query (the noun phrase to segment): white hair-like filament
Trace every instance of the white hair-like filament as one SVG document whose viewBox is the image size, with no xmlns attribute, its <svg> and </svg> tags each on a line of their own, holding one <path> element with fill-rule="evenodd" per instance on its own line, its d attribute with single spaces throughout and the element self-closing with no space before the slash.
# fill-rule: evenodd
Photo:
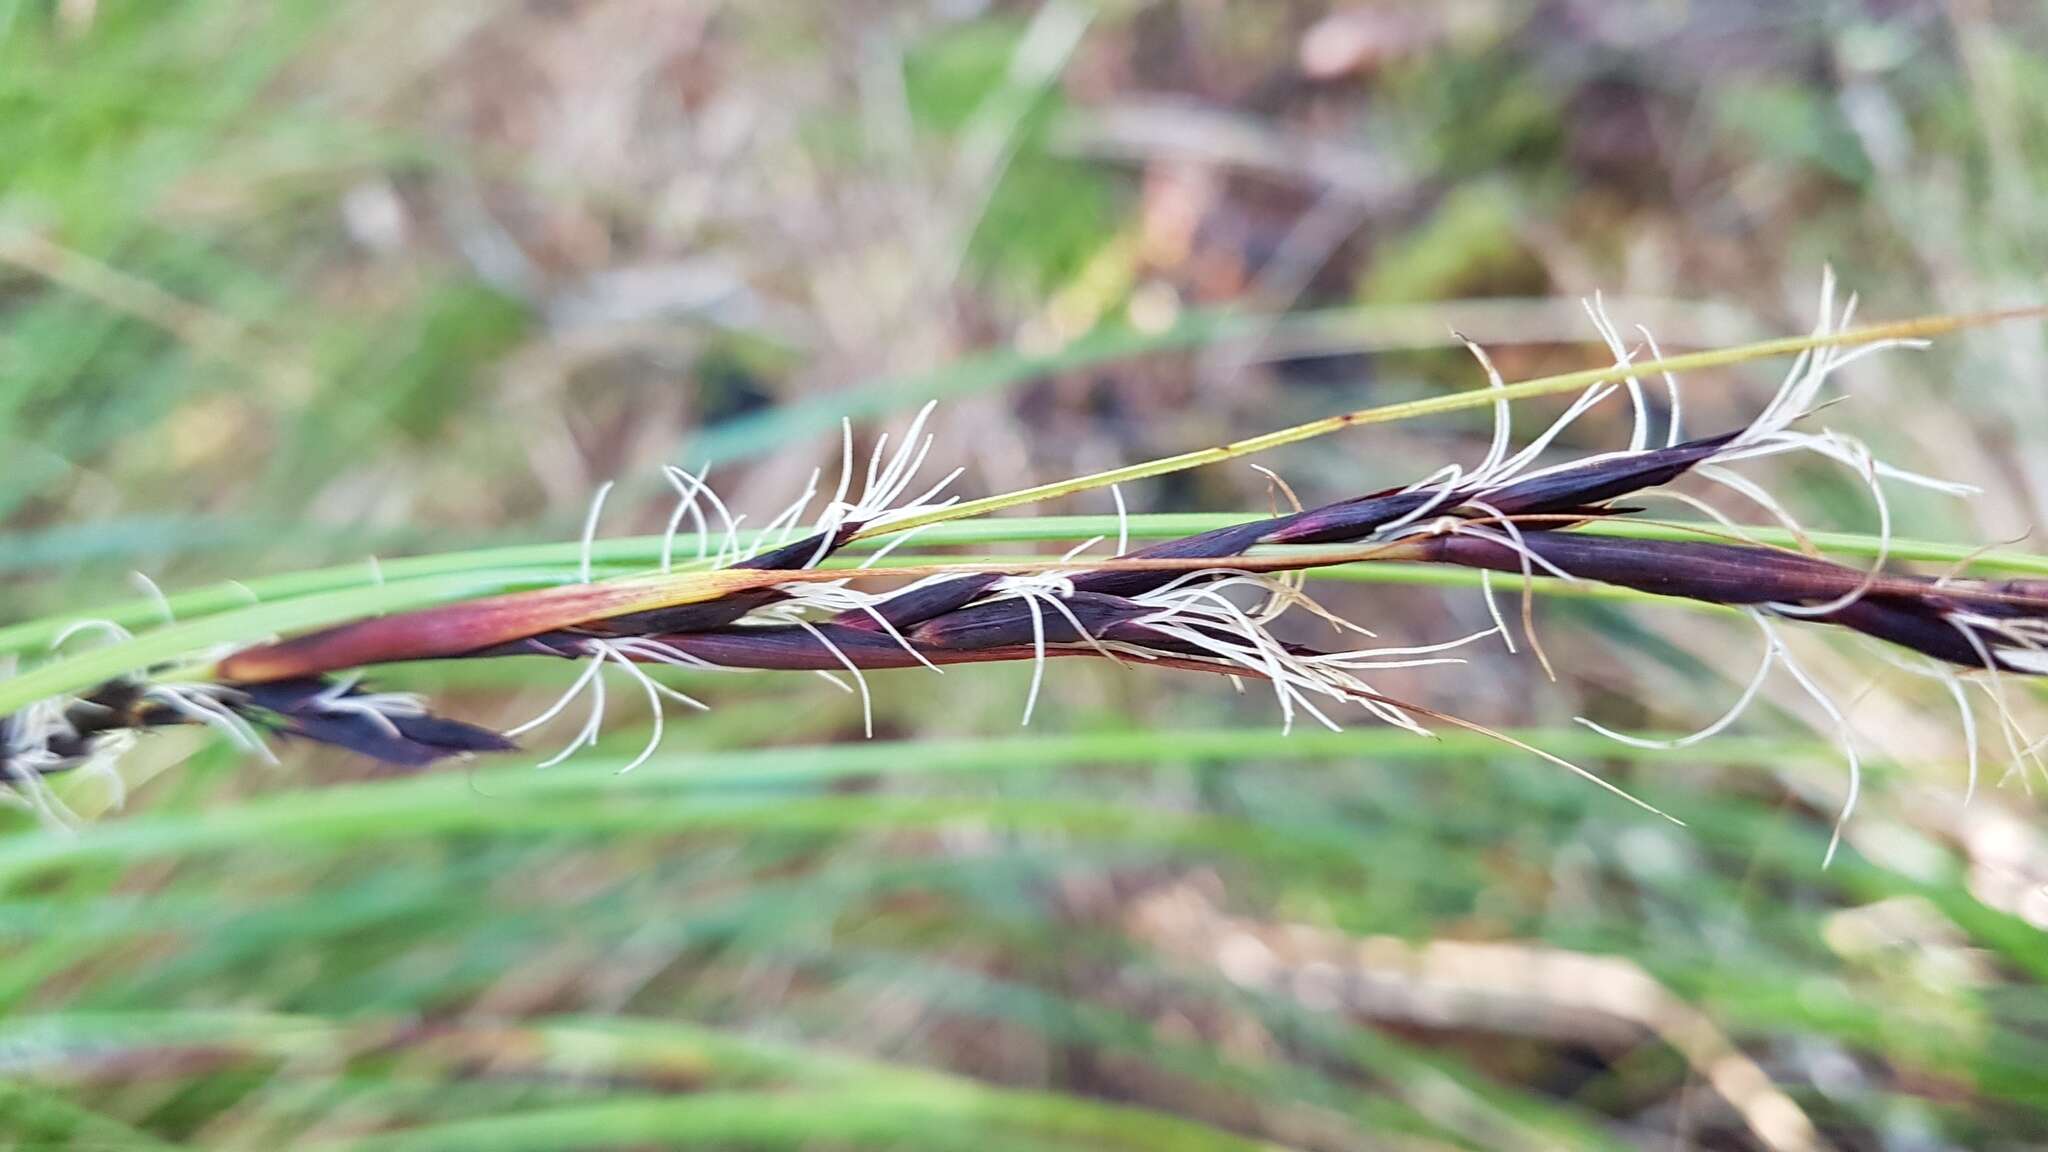
<svg viewBox="0 0 2048 1152">
<path fill-rule="evenodd" d="M 129 573 L 130 582 L 152 601 L 165 624 L 176 624 L 176 616 L 169 599 L 158 584 L 144 572 L 137 570 Z"/>
<path fill-rule="evenodd" d="M 674 466 L 665 466 L 663 470 L 664 479 L 677 491 L 678 503 L 667 522 L 660 555 L 661 572 L 672 571 L 674 541 L 682 522 L 686 517 L 691 520 L 697 544 L 695 559 L 700 562 L 705 559 L 708 545 L 708 524 L 700 507 L 702 483 L 694 475 Z"/>
<path fill-rule="evenodd" d="M 1130 539 L 1128 510 L 1119 484 L 1110 484 L 1110 493 L 1115 507 L 1118 526 L 1116 551 L 1114 557 L 1122 557 L 1128 552 Z"/>
<path fill-rule="evenodd" d="M 328 712 L 362 716 L 393 738 L 402 738 L 402 733 L 391 717 L 418 717 L 428 714 L 423 698 L 411 693 L 351 693 L 359 680 L 357 675 L 333 681 L 310 699 L 311 704 Z"/>
<path fill-rule="evenodd" d="M 572 742 L 537 766 L 544 768 L 560 763 L 580 748 L 595 743 L 604 712 L 605 692 L 601 671 L 609 656 L 603 651 L 597 651 L 589 657 L 583 669 L 565 692 L 550 706 L 534 718 L 506 731 L 505 736 L 515 737 L 537 728 L 551 720 L 588 691 L 594 698 L 587 722 Z"/>
<path fill-rule="evenodd" d="M 1607 727 L 1584 716 L 1574 717 L 1574 721 L 1609 739 L 1633 747 L 1652 750 L 1675 750 L 1692 746 L 1719 734 L 1737 721 L 1751 706 L 1778 661 L 1778 646 L 1774 643 L 1767 622 L 1759 611 L 1750 610 L 1745 613 L 1758 627 L 1764 637 L 1764 652 L 1757 669 L 1736 700 L 1721 716 L 1704 727 L 1684 736 L 1670 739 L 1651 739 L 1629 735 Z"/>
<path fill-rule="evenodd" d="M 1855 747 L 1853 731 L 1844 713 L 1793 656 L 1775 626 L 1766 618 L 1758 616 L 1759 621 L 1780 663 L 1804 692 L 1822 711 L 1836 727 L 1838 745 L 1844 756 L 1848 770 L 1848 788 L 1823 857 L 1823 869 L 1830 865 L 1840 845 L 1844 830 L 1858 803 L 1861 787 L 1861 761 Z"/>
<path fill-rule="evenodd" d="M 579 555 L 579 583 L 591 583 L 592 565 L 592 556 L 598 524 L 605 503 L 615 483 L 608 480 L 599 486 L 589 508 L 582 531 Z"/>
<path fill-rule="evenodd" d="M 223 733 L 237 746 L 273 764 L 278 762 L 259 732 L 251 724 L 221 700 L 222 696 L 233 696 L 237 690 L 223 685 L 193 683 L 189 684 L 156 684 L 143 689 L 142 697 L 162 704 L 186 717 Z"/>
<path fill-rule="evenodd" d="M 1589 318 L 1615 357 L 1615 367 L 1625 369 L 1632 366 L 1632 352 L 1622 343 L 1618 330 L 1607 314 L 1602 295 L 1597 292 L 1590 301 L 1582 299 L 1581 303 Z M 1643 386 L 1635 374 L 1631 373 L 1625 377 L 1625 385 L 1631 401 L 1633 420 L 1629 453 L 1640 453 L 1647 447 L 1649 430 L 1649 413 Z"/>
<path fill-rule="evenodd" d="M 62 629 L 49 643 L 49 650 L 54 651 L 62 648 L 75 636 L 88 632 L 97 632 L 110 638 L 113 643 L 124 642 L 134 638 L 129 630 L 112 620 L 97 618 L 88 618 L 74 621 Z"/>
</svg>

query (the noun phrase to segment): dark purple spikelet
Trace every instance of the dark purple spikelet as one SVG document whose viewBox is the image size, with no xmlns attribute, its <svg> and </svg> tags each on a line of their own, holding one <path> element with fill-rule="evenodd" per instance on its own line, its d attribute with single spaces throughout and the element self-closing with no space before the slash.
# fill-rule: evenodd
<svg viewBox="0 0 2048 1152">
<path fill-rule="evenodd" d="M 1620 455 L 1556 469 L 1478 493 L 1468 503 L 1481 504 L 1506 516 L 1570 514 L 1597 508 L 1617 498 L 1670 483 L 1725 449 L 1739 433 L 1730 433 L 1637 453 Z"/>
<path fill-rule="evenodd" d="M 813 534 L 794 543 L 778 547 L 737 563 L 735 567 L 763 570 L 798 570 L 814 567 L 825 558 L 835 553 L 857 536 L 864 525 L 863 521 L 848 521 L 829 531 Z"/>
<path fill-rule="evenodd" d="M 1144 615 L 1148 610 L 1125 598 L 1093 592 L 1078 591 L 1058 598 L 1065 611 L 1054 610 L 1030 598 L 1003 598 L 972 605 L 919 625 L 908 637 L 915 643 L 942 650 L 967 650 L 1048 643 L 1080 644 L 1092 637 L 1101 638 L 1117 626 Z"/>
<path fill-rule="evenodd" d="M 958 610 L 984 595 L 1001 579 L 996 574 L 976 574 L 940 580 L 920 587 L 909 588 L 889 597 L 869 611 L 847 610 L 835 617 L 834 622 L 851 628 L 881 630 L 883 620 L 896 629 L 909 628 Z"/>
<path fill-rule="evenodd" d="M 1243 554 L 1258 545 L 1344 544 L 1368 541 L 1387 527 L 1425 512 L 1470 519 L 1509 517 L 1558 517 L 1558 521 L 1536 527 L 1554 527 L 1568 518 L 1593 518 L 1608 513 L 1607 501 L 1671 482 L 1726 448 L 1736 433 L 1690 441 L 1665 448 L 1601 459 L 1490 488 L 1449 494 L 1430 488 L 1385 491 L 1150 546 L 1125 556 L 1125 560 L 1213 558 L 1221 560 Z M 1159 571 L 1108 571 L 1077 576 L 1072 583 L 1077 590 L 1133 596 L 1185 578 L 1182 570 Z"/>
<path fill-rule="evenodd" d="M 1819 601 L 1848 593 L 1862 581 L 1863 573 L 1794 553 L 1701 541 L 1664 541 L 1625 539 L 1583 534 L 1524 530 L 1521 537 L 1526 553 L 1491 537 L 1457 534 L 1433 536 L 1415 547 L 1425 561 L 1518 574 L 1531 569 L 1541 574 L 1548 565 L 1576 577 L 1656 594 L 1720 604 L 1745 605 L 1784 601 Z"/>
<path fill-rule="evenodd" d="M 517 744 L 497 732 L 406 707 L 374 706 L 374 696 L 316 678 L 245 686 L 243 709 L 280 736 L 346 749 L 398 768 L 422 768 L 451 756 L 514 750 Z"/>
<path fill-rule="evenodd" d="M 1833 562 L 1773 548 L 1702 541 L 1628 539 L 1576 533 L 1526 531 L 1519 549 L 1495 539 L 1456 534 L 1432 537 L 1418 549 L 1426 561 L 1512 573 L 1526 572 L 1537 562 L 1578 578 L 1660 595 L 1724 605 L 1762 607 L 1784 615 L 1838 625 L 1958 666 L 2023 673 L 2038 671 L 2011 642 L 1974 634 L 1967 622 L 1974 616 L 2010 625 L 2048 623 L 2048 589 L 2040 582 L 1941 581 L 1911 574 L 1874 575 Z M 1984 630 L 1997 635 L 1995 623 Z"/>
<path fill-rule="evenodd" d="M 1137 550 L 1124 558 L 1132 561 L 1225 558 L 1239 555 L 1258 544 L 1269 533 L 1292 517 L 1283 517 L 1230 526 L 1175 540 L 1166 541 Z M 1076 576 L 1072 584 L 1078 591 L 1123 596 L 1136 596 L 1183 577 L 1181 570 L 1163 569 L 1157 571 L 1129 570 L 1088 573 Z"/>
<path fill-rule="evenodd" d="M 341 748 L 396 767 L 418 769 L 451 756 L 513 750 L 517 745 L 496 731 L 432 715 L 409 697 L 372 694 L 349 682 L 307 678 L 248 685 L 149 685 L 129 678 L 110 681 L 70 701 L 58 714 L 35 717 L 36 732 L 28 732 L 29 714 L 10 716 L 0 728 L 0 777 L 15 779 L 23 770 L 48 775 L 69 771 L 91 762 L 111 741 L 131 733 L 178 725 L 209 724 L 245 744 L 268 737 L 294 739 Z"/>
</svg>

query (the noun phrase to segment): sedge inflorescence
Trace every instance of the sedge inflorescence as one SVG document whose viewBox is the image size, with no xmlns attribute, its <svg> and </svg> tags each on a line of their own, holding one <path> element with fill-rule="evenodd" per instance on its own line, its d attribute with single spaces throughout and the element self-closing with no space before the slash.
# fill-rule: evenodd
<svg viewBox="0 0 2048 1152">
<path fill-rule="evenodd" d="M 20 803 L 55 812 L 44 776 L 71 769 L 103 770 L 141 730 L 169 723 L 206 723 L 257 751 L 271 735 L 335 744 L 405 767 L 501 747 L 584 703 L 583 724 L 549 764 L 597 741 L 606 711 L 607 675 L 623 675 L 644 696 L 655 723 L 631 770 L 659 749 L 668 704 L 706 707 L 648 673 L 647 668 L 810 670 L 861 696 L 871 733 L 867 672 L 1026 660 L 1034 671 L 1021 714 L 1029 722 L 1049 660 L 1074 656 L 1217 673 L 1270 688 L 1284 728 L 1303 718 L 1336 729 L 1347 711 L 1420 733 L 1447 716 L 1390 697 L 1373 686 L 1378 671 L 1461 661 L 1458 651 L 1492 638 L 1518 648 L 1488 576 L 1587 581 L 1735 608 L 1757 626 L 1763 652 L 1757 670 L 1726 712 L 1688 737 L 1654 742 L 1581 721 L 1618 740 L 1639 745 L 1692 745 L 1730 727 L 1781 669 L 1834 725 L 1851 775 L 1844 817 L 1855 803 L 1860 766 L 1844 712 L 1794 656 L 1781 631 L 1786 620 L 1819 624 L 1881 640 L 1896 663 L 1941 681 L 1960 708 L 1975 784 L 1978 742 L 1968 683 L 1990 698 L 2015 765 L 2039 755 L 2005 703 L 2004 677 L 2048 674 L 2048 581 L 1988 581 L 1892 572 L 1886 564 L 1893 529 L 1887 483 L 1965 496 L 1968 488 L 1887 466 L 1852 436 L 1804 427 L 1842 366 L 1908 340 L 1809 348 L 1752 422 L 1732 432 L 1687 439 L 1681 387 L 1670 375 L 1591 385 L 1544 431 L 1517 449 L 1508 402 L 1495 401 L 1493 438 L 1477 466 L 1449 465 L 1411 484 L 1131 550 L 1126 534 L 1084 542 L 1056 560 L 1011 565 L 937 566 L 883 588 L 870 567 L 954 501 L 945 493 L 960 473 L 919 481 L 933 446 L 927 405 L 894 443 L 885 435 L 858 469 L 849 424 L 830 496 L 814 471 L 801 496 L 751 534 L 700 471 L 667 470 L 676 500 L 660 550 L 660 573 L 723 572 L 718 589 L 653 604 L 540 594 L 327 630 L 227 655 L 209 683 L 160 684 L 143 673 L 9 716 L 0 735 L 0 764 Z M 1330 564 L 1379 558 L 1478 569 L 1493 627 L 1433 644 L 1319 649 L 1281 640 L 1270 625 L 1286 612 L 1313 612 L 1352 636 L 1373 634 L 1322 609 L 1303 588 L 1307 572 Z M 1714 504 L 1667 486 L 1689 475 L 1751 503 L 1802 542 L 1806 533 L 1783 502 L 1735 466 L 1800 452 L 1847 468 L 1870 494 L 1878 524 L 1876 561 L 1862 568 L 1760 543 Z M 343 672 L 397 659 L 545 655 L 583 662 L 568 691 L 530 722 L 501 734 L 437 717 L 413 697 L 369 691 Z M 1673 499 L 1712 519 L 1698 539 L 1631 539 L 1580 530 L 1640 511 L 1617 500 Z M 1623 395 L 1634 413 L 1628 446 L 1557 463 L 1544 460 L 1561 435 L 1590 411 Z M 1621 369 L 1658 349 L 1647 331 L 1632 349 L 1595 299 L 1586 310 Z M 1826 283 L 1816 337 L 1846 328 L 1855 302 L 1838 307 Z M 856 539 L 883 540 L 857 569 L 823 567 Z M 591 555 L 605 492 L 599 491 L 584 532 L 581 583 L 591 584 Z M 1506 387 L 1481 348 L 1470 346 L 1496 393 Z M 685 527 L 695 548 L 677 555 Z"/>
</svg>

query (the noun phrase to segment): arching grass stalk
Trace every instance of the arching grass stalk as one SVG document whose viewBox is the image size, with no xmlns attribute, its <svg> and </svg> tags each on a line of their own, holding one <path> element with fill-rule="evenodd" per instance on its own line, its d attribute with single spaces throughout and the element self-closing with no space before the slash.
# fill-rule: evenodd
<svg viewBox="0 0 2048 1152">
<path fill-rule="evenodd" d="M 2 765 L 34 803 L 43 775 L 105 762 L 136 731 L 168 723 L 210 723 L 255 750 L 270 733 L 334 744 L 409 767 L 451 754 L 493 750 L 589 697 L 588 719 L 562 756 L 598 738 L 608 667 L 623 671 L 646 697 L 657 723 L 639 764 L 659 745 L 664 700 L 704 707 L 640 671 L 641 664 L 845 673 L 865 702 L 867 671 L 997 661 L 1033 662 L 1027 722 L 1049 657 L 1084 656 L 1263 680 L 1273 689 L 1285 727 L 1301 715 L 1334 729 L 1339 707 L 1421 734 L 1424 719 L 1466 724 L 1380 693 L 1368 678 L 1378 670 L 1457 662 L 1448 652 L 1496 635 L 1513 651 L 1513 632 L 1488 592 L 1494 627 L 1434 645 L 1326 651 L 1278 641 L 1266 625 L 1293 607 L 1320 614 L 1341 631 L 1371 634 L 1324 611 L 1302 592 L 1302 573 L 1332 564 L 1395 560 L 1609 585 L 1742 609 L 1757 623 L 1766 645 L 1763 666 L 1734 708 L 1687 743 L 1732 724 L 1773 668 L 1782 668 L 1840 725 L 1841 714 L 1784 646 L 1777 621 L 1808 620 L 1861 633 L 1916 654 L 1963 699 L 1955 668 L 1978 674 L 2003 709 L 1999 677 L 2048 673 L 2048 581 L 1987 582 L 1885 572 L 1891 542 L 1887 482 L 1963 495 L 1964 488 L 1888 467 L 1843 434 L 1799 429 L 1834 371 L 1861 355 L 1972 321 L 1953 317 L 1852 331 L 1827 292 L 1812 336 L 1758 347 L 1800 353 L 1778 394 L 1746 428 L 1685 440 L 1675 366 L 1726 363 L 1743 350 L 1639 363 L 1597 306 L 1588 310 L 1617 359 L 1615 369 L 1509 387 L 1474 346 L 1491 385 L 1477 400 L 1456 398 L 1357 413 L 1195 453 L 964 505 L 941 496 L 954 475 L 921 488 L 917 478 L 932 446 L 920 415 L 892 452 L 884 436 L 856 489 L 850 430 L 835 490 L 812 520 L 819 483 L 752 537 L 701 476 L 670 469 L 678 500 L 653 573 L 593 582 L 595 507 L 573 583 L 347 622 L 302 636 L 225 652 L 206 679 L 116 675 L 79 694 L 46 696 L 10 717 Z M 1093 539 L 1056 561 L 932 566 L 892 571 L 900 586 L 877 590 L 871 573 L 821 567 L 858 540 L 887 537 L 882 553 L 943 520 L 1248 453 L 1345 427 L 1477 404 L 1494 407 L 1495 438 L 1478 466 L 1449 465 L 1415 484 L 1128 550 L 1122 530 L 1111 558 L 1082 560 Z M 1615 503 L 1694 475 L 1765 507 L 1793 541 L 1807 536 L 1775 498 L 1728 466 L 1788 453 L 1813 453 L 1854 471 L 1880 513 L 1875 562 L 1868 571 L 1757 541 L 1696 496 L 1673 493 L 1724 522 L 1723 540 L 1624 539 L 1583 530 L 1639 511 Z M 396 661 L 548 654 L 585 663 L 568 695 L 533 721 L 503 735 L 431 716 L 417 699 L 370 692 L 336 673 Z M 1625 393 L 1636 417 L 1627 448 L 1545 467 L 1542 454 L 1564 430 L 1597 405 Z M 1525 447 L 1513 448 L 1509 401 L 1569 386 L 1584 388 L 1565 414 Z M 1659 444 L 1643 377 L 1655 368 L 1670 399 Z M 677 540 L 696 542 L 678 572 Z M 2031 742 L 2013 737 L 2015 754 L 2032 755 Z M 1857 762 L 1842 727 L 1853 787 Z"/>
<path fill-rule="evenodd" d="M 133 632 L 161 622 L 166 604 L 181 622 L 200 615 L 228 612 L 256 602 L 269 609 L 280 599 L 360 590 L 369 594 L 326 608 L 309 604 L 288 624 L 270 622 L 280 613 L 260 612 L 261 620 L 219 631 L 239 635 L 266 630 L 317 627 L 356 611 L 366 614 L 406 610 L 424 603 L 465 599 L 562 580 L 559 566 L 574 565 L 583 554 L 600 563 L 645 564 L 661 555 L 660 539 L 639 538 L 568 545 L 523 546 L 362 564 L 223 585 L 159 601 L 149 598 L 51 619 L 0 627 L 0 654 L 45 651 L 52 640 L 84 619 L 105 620 Z M 959 534 L 944 542 L 1046 538 L 1022 533 L 1016 523 L 963 524 L 961 519 L 1143 477 L 1162 475 L 1352 428 L 1571 392 L 1640 376 L 1729 366 L 1823 349 L 1892 347 L 1955 331 L 2048 315 L 2048 306 L 1968 314 L 1938 315 L 1858 328 L 1821 326 L 1809 334 L 1678 356 L 1646 360 L 1342 414 L 1238 442 L 942 508 L 929 508 L 879 527 L 898 532 L 940 523 Z M 44 662 L 0 683 L 0 715 L 16 711 L 43 697 L 76 692 L 117 673 L 140 671 L 221 642 L 212 632 L 197 634 L 182 651 L 174 647 L 185 640 L 159 629 L 87 653 Z M 689 596 L 698 566 L 681 562 L 673 565 L 681 596 Z M 394 582 L 432 576 L 445 581 L 430 587 L 398 587 L 375 593 L 388 576 Z M 758 532 L 717 533 L 751 544 Z M 670 533 L 671 543 L 702 538 Z"/>
<path fill-rule="evenodd" d="M 349 618 L 516 590 L 558 586 L 578 579 L 580 544 L 570 541 L 432 554 L 293 572 L 96 605 L 0 628 L 0 659 L 40 657 L 82 620 L 102 621 L 157 638 L 166 619 L 186 626 L 216 619 L 209 629 L 222 642 L 244 644 Z M 883 569 L 945 561 L 940 550 L 1112 538 L 1122 527 L 1131 541 L 1148 542 L 1198 534 L 1240 522 L 1242 513 L 1135 513 L 1123 518 L 1109 515 L 998 517 L 940 523 L 919 531 L 915 549 L 898 550 L 871 565 Z M 1785 549 L 1807 546 L 1836 557 L 1869 558 L 1884 550 L 1893 560 L 1982 573 L 2048 576 L 2048 557 L 2012 551 L 1868 534 L 1807 531 L 1796 534 L 1780 526 L 1748 526 L 1744 533 L 1755 542 Z M 594 570 L 602 580 L 634 575 L 658 564 L 665 538 L 651 535 L 598 540 L 592 547 Z M 1337 565 L 1317 569 L 1318 578 L 1367 579 L 1376 582 L 1414 579 L 1449 587 L 1476 586 L 1479 573 L 1421 569 L 1407 564 Z M 1583 524 L 1584 533 L 1636 539 L 1697 539 L 1700 525 L 1657 520 L 1612 518 Z M 853 567 L 866 563 L 877 542 L 853 542 L 822 567 Z M 1541 579 L 1536 586 L 1544 594 L 1600 594 Z M 668 543 L 675 548 L 695 549 L 696 537 L 685 533 Z M 759 533 L 742 530 L 743 547 L 756 547 Z M 119 658 L 133 649 L 126 645 L 107 654 Z M 16 682 L 0 680 L 0 693 L 12 689 Z M 143 665 L 169 657 L 145 656 Z"/>
</svg>

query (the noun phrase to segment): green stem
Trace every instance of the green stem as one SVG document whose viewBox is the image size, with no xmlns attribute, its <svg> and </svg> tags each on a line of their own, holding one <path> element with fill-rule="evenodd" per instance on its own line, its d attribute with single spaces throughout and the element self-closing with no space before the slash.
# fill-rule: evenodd
<svg viewBox="0 0 2048 1152">
<path fill-rule="evenodd" d="M 1930 316 L 1816 336 L 1785 337 L 1738 346 L 1555 375 L 1495 388 L 1484 388 L 1384 405 L 1328 417 L 1233 442 L 969 501 L 891 523 L 861 535 L 888 535 L 918 527 L 988 514 L 995 511 L 1230 460 L 1313 439 L 1350 428 L 1397 421 L 1582 390 L 1603 383 L 1729 366 L 1750 361 L 1798 354 L 1818 348 L 1924 338 L 1959 330 L 2048 314 L 2048 308 L 2037 307 L 1974 314 Z"/>
</svg>

